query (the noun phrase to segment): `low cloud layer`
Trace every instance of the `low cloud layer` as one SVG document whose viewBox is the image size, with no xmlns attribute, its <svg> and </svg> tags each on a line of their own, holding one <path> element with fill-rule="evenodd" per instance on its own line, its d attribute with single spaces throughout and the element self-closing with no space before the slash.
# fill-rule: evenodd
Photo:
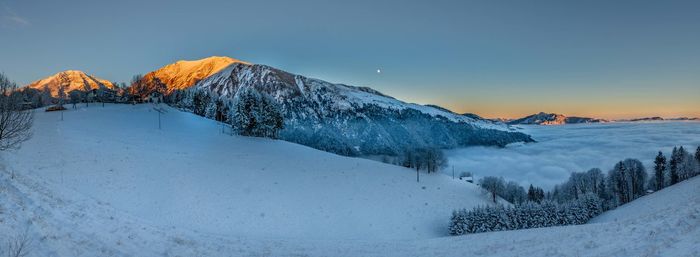
<svg viewBox="0 0 700 257">
<path fill-rule="evenodd" d="M 659 150 L 668 156 L 673 147 L 682 145 L 692 152 L 700 145 L 700 122 L 659 122 L 657 123 L 619 123 L 553 126 L 524 126 L 522 131 L 531 135 L 538 143 L 514 145 L 501 149 L 488 147 L 472 147 L 447 151 L 449 164 L 454 166 L 456 173 L 463 171 L 471 171 L 479 178 L 485 176 L 501 176 L 508 180 L 513 180 L 524 186 L 531 184 L 542 186 L 548 189 L 566 180 L 572 171 L 585 171 L 591 168 L 599 168 L 606 172 L 618 161 L 627 158 L 635 158 L 641 160 L 649 173 L 653 167 L 653 160 Z M 451 173 L 452 169 L 448 167 L 445 172 Z"/>
</svg>

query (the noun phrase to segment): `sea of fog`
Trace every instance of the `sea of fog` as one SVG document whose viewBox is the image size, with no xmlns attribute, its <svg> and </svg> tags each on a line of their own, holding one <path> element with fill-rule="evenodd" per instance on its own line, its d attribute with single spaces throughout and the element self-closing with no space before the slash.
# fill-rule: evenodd
<svg viewBox="0 0 700 257">
<path fill-rule="evenodd" d="M 566 180 L 572 171 L 585 171 L 591 168 L 599 168 L 606 172 L 617 162 L 626 158 L 636 158 L 644 163 L 649 173 L 653 169 L 653 160 L 659 150 L 668 156 L 673 147 L 681 145 L 693 153 L 700 144 L 700 122 L 681 122 L 616 123 L 549 126 L 517 126 L 523 132 L 531 135 L 538 143 L 520 144 L 513 144 L 504 148 L 486 147 L 470 147 L 445 151 L 450 165 L 444 170 L 451 175 L 453 166 L 456 174 L 466 170 L 474 173 L 477 179 L 486 176 L 501 176 L 507 180 L 513 180 L 526 187 L 531 183 L 548 189 Z"/>
</svg>

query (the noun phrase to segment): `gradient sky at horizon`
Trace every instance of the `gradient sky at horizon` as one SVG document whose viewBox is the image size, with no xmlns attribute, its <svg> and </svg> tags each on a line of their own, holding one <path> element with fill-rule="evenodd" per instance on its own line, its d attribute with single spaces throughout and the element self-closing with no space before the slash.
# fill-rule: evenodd
<svg viewBox="0 0 700 257">
<path fill-rule="evenodd" d="M 405 101 L 437 104 L 458 112 L 471 112 L 487 117 L 514 118 L 542 111 L 569 115 L 608 118 L 700 116 L 700 1 L 564 1 L 560 0 L 508 1 L 309 1 L 213 1 L 90 1 L 0 0 L 0 70 L 21 86 L 66 69 L 76 69 L 112 81 L 127 82 L 133 74 L 145 73 L 181 59 L 198 59 L 214 55 L 228 56 L 250 62 L 270 65 L 292 72 L 333 82 L 371 87 Z"/>
</svg>

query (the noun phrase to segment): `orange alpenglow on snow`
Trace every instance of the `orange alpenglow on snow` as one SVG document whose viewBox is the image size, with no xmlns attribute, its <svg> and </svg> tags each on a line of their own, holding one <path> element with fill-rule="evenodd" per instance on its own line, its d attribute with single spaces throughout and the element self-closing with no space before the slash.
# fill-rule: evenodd
<svg viewBox="0 0 700 257">
<path fill-rule="evenodd" d="M 165 85 L 167 93 L 175 90 L 185 89 L 193 85 L 199 81 L 212 75 L 220 71 L 233 63 L 238 63 L 249 64 L 249 63 L 228 57 L 214 56 L 202 59 L 190 61 L 182 60 L 165 66 L 155 71 L 148 73 L 144 76 L 143 80 L 150 82 L 157 78 L 160 82 Z"/>
<path fill-rule="evenodd" d="M 67 80 L 66 85 L 64 91 L 67 95 L 70 91 L 77 90 L 84 91 L 88 88 L 91 90 L 103 87 L 111 89 L 114 89 L 115 86 L 109 81 L 85 74 L 84 72 L 75 70 L 68 70 L 66 71 L 60 72 L 46 78 L 34 82 L 26 86 L 26 88 L 33 88 L 42 91 L 47 87 L 50 91 L 52 96 L 57 98 L 61 79 L 62 80 Z"/>
</svg>

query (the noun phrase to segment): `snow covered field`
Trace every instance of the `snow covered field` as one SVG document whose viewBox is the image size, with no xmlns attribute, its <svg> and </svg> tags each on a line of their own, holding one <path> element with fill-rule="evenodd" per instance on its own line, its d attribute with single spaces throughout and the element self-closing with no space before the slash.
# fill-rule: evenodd
<svg viewBox="0 0 700 257">
<path fill-rule="evenodd" d="M 678 122 L 659 122 L 583 124 L 558 126 L 518 125 L 524 133 L 530 134 L 538 143 L 510 145 L 503 149 L 488 147 L 471 147 L 447 151 L 449 162 L 458 171 L 471 171 L 478 177 L 493 175 L 518 182 L 526 187 L 530 183 L 548 188 L 565 181 L 572 171 L 585 171 L 591 168 L 599 168 L 605 172 L 612 168 L 615 163 L 626 158 L 635 158 L 641 160 L 650 173 L 653 159 L 660 150 L 668 157 L 673 147 L 682 145 L 692 152 L 700 145 L 700 121 L 680 121 Z"/>
<path fill-rule="evenodd" d="M 107 203 L 101 202 L 71 190 L 56 188 L 40 179 L 18 174 L 13 180 L 3 166 L 0 175 L 0 205 L 0 240 L 6 240 L 16 234 L 26 231 L 32 240 L 29 256 L 315 256 L 502 256 L 670 256 L 679 257 L 700 255 L 700 177 L 696 177 L 637 200 L 612 212 L 603 214 L 591 224 L 586 225 L 485 233 L 454 237 L 444 237 L 428 239 L 390 240 L 364 240 L 262 239 L 209 234 L 183 229 L 154 226 L 148 222 L 115 209 Z"/>
<path fill-rule="evenodd" d="M 0 243 L 26 231 L 32 241 L 30 256 L 452 256 L 700 256 L 700 178 L 694 178 L 640 199 L 597 218 L 587 225 L 486 233 L 455 237 L 444 236 L 452 209 L 486 203 L 486 198 L 474 186 L 457 182 L 444 175 L 423 175 L 418 185 L 412 171 L 367 160 L 343 157 L 280 141 L 224 135 L 213 121 L 171 109 L 163 118 L 163 131 L 157 130 L 156 113 L 147 105 L 116 105 L 104 108 L 97 106 L 66 112 L 62 123 L 58 113 L 37 112 L 34 138 L 24 144 L 22 150 L 3 154 L 0 164 Z"/>
<path fill-rule="evenodd" d="M 420 183 L 416 183 L 415 171 L 364 159 L 344 157 L 282 141 L 234 136 L 220 133 L 221 127 L 216 122 L 173 109 L 163 116 L 163 130 L 157 130 L 157 113 L 151 110 L 151 105 L 109 105 L 104 108 L 96 104 L 87 108 L 81 105 L 79 109 L 66 112 L 62 122 L 59 114 L 37 111 L 33 138 L 18 151 L 5 154 L 4 159 L 14 171 L 48 181 L 54 186 L 73 190 L 160 226 L 184 228 L 217 234 L 264 238 L 351 239 L 403 239 L 426 238 L 446 235 L 446 228 L 452 210 L 487 203 L 488 199 L 472 184 L 461 183 L 441 174 L 423 175 Z"/>
</svg>

